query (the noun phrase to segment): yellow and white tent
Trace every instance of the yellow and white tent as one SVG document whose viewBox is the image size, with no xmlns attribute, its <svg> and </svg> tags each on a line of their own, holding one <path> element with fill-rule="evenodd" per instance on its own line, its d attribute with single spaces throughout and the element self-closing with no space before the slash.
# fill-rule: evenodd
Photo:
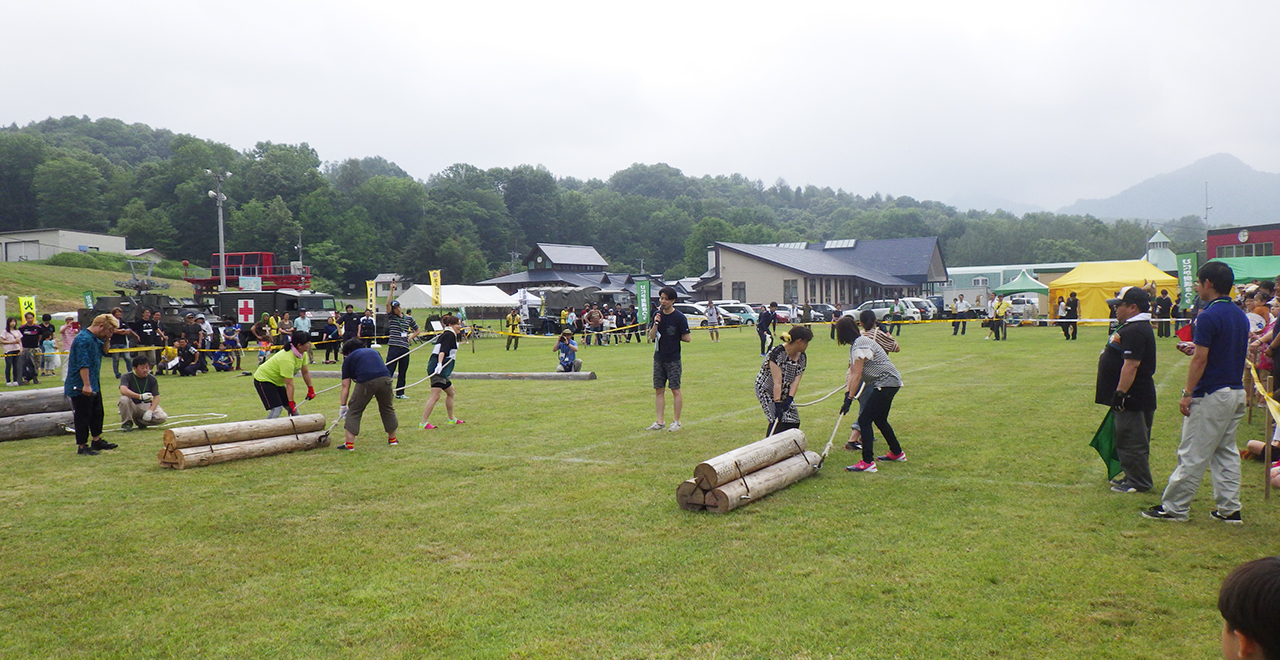
<svg viewBox="0 0 1280 660">
<path fill-rule="evenodd" d="M 1178 294 L 1178 280 L 1150 263 L 1142 260 L 1122 261 L 1086 262 L 1049 283 L 1051 300 L 1056 302 L 1058 295 L 1068 299 L 1070 292 L 1075 292 L 1080 300 L 1080 319 L 1106 319 L 1109 315 L 1109 309 L 1106 303 L 1122 286 L 1141 285 L 1154 280 L 1157 293 L 1162 289 L 1167 289 L 1176 301 Z"/>
</svg>

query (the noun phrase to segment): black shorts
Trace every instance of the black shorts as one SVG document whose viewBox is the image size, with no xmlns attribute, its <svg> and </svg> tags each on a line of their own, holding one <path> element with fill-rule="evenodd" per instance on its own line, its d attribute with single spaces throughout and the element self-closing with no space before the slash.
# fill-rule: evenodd
<svg viewBox="0 0 1280 660">
<path fill-rule="evenodd" d="M 277 407 L 288 407 L 288 396 L 287 389 L 283 386 L 279 386 L 269 382 L 259 381 L 255 379 L 254 384 L 257 392 L 266 410 L 269 411 Z"/>
<path fill-rule="evenodd" d="M 665 362 L 655 359 L 653 363 L 653 385 L 654 389 L 660 389 L 667 387 L 673 390 L 677 390 L 681 389 L 682 365 L 680 361 L 673 361 Z"/>
</svg>

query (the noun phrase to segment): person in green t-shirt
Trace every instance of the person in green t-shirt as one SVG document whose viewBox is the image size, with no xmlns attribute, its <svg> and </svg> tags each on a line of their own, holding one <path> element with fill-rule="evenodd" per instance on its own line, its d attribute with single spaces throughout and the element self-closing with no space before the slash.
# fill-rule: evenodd
<svg viewBox="0 0 1280 660">
<path fill-rule="evenodd" d="M 278 351 L 257 368 L 253 376 L 255 388 L 268 414 L 268 419 L 274 419 L 280 416 L 287 410 L 290 415 L 298 415 L 294 393 L 294 375 L 300 371 L 307 386 L 306 400 L 315 399 L 315 393 L 308 367 L 306 356 L 311 340 L 308 332 L 295 331 L 291 339 L 291 344 L 287 349 Z"/>
</svg>

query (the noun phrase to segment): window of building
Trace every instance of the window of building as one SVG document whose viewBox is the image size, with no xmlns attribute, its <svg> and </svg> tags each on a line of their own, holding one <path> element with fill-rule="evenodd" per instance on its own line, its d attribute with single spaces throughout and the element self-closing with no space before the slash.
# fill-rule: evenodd
<svg viewBox="0 0 1280 660">
<path fill-rule="evenodd" d="M 1260 256 L 1273 256 L 1273 242 L 1266 242 L 1264 243 L 1255 243 L 1221 246 L 1217 248 L 1215 258 L 1226 258 Z"/>
<path fill-rule="evenodd" d="M 975 277 L 972 281 L 972 287 L 984 287 L 989 285 L 989 279 L 985 277 Z"/>
<path fill-rule="evenodd" d="M 788 280 L 783 280 L 783 298 L 785 303 L 797 303 L 799 298 L 798 280 L 794 279 L 790 279 Z"/>
<path fill-rule="evenodd" d="M 818 288 L 817 287 L 817 279 L 808 279 L 808 295 L 807 300 L 811 302 L 816 300 L 818 296 L 817 295 Z"/>
<path fill-rule="evenodd" d="M 949 279 L 944 283 L 943 288 L 954 288 L 955 286 L 953 279 Z"/>
<path fill-rule="evenodd" d="M 731 286 L 732 296 L 733 299 L 743 302 L 747 302 L 746 283 L 744 282 L 732 282 Z"/>
<path fill-rule="evenodd" d="M 846 284 L 845 280 L 839 280 L 837 288 L 838 295 L 837 300 L 839 303 L 843 304 L 847 301 L 846 294 Z"/>
</svg>

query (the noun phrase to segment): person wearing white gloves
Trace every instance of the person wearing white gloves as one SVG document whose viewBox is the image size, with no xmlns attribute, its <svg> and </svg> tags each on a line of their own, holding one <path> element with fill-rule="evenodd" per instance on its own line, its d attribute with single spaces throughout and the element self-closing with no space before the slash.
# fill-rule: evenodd
<svg viewBox="0 0 1280 660">
<path fill-rule="evenodd" d="M 343 356 L 340 396 L 339 418 L 344 419 L 345 443 L 337 446 L 339 450 L 354 451 L 354 441 L 359 432 L 363 414 L 370 401 L 376 398 L 380 415 L 387 435 L 389 445 L 394 446 L 398 445 L 396 434 L 399 422 L 394 409 L 394 393 L 391 373 L 379 352 L 366 346 L 361 339 L 351 339 L 344 343 L 342 350 Z"/>
<path fill-rule="evenodd" d="M 132 369 L 120 377 L 118 408 L 121 419 L 121 430 L 125 432 L 132 431 L 135 427 L 140 429 L 165 423 L 169 417 L 159 404 L 160 397 L 157 379 L 151 373 L 151 361 L 146 355 L 140 355 L 131 360 Z"/>
</svg>

